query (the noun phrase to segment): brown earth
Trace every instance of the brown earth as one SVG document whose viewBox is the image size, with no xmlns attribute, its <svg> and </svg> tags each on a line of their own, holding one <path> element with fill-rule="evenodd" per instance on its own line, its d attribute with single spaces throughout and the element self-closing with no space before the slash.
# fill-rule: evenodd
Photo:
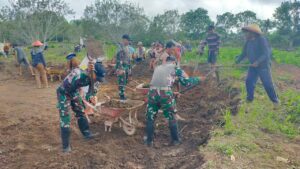
<svg viewBox="0 0 300 169">
<path fill-rule="evenodd" d="M 72 123 L 72 134 L 71 138 L 72 152 L 68 154 L 61 153 L 61 147 L 58 112 L 56 108 L 56 98 L 55 89 L 59 83 L 53 83 L 49 89 L 35 89 L 35 85 L 34 78 L 27 74 L 22 77 L 17 76 L 17 69 L 9 64 L 6 64 L 10 66 L 2 66 L 0 74 L 0 122 L 0 168 L 6 169 L 25 168 L 23 169 L 42 168 L 51 168 L 55 169 L 62 168 L 86 168 L 90 169 L 95 168 L 113 169 L 124 168 L 143 168 L 155 169 L 174 168 L 189 169 L 200 168 L 204 161 L 203 156 L 199 151 L 199 146 L 207 143 L 210 137 L 210 132 L 214 126 L 222 124 L 220 116 L 223 109 L 229 107 L 236 111 L 236 106 L 239 100 L 238 98 L 239 91 L 234 88 L 230 88 L 230 80 L 224 80 L 218 85 L 213 79 L 189 91 L 177 99 L 178 113 L 187 120 L 179 122 L 179 130 L 183 143 L 176 147 L 168 146 L 169 140 L 169 131 L 166 122 L 160 114 L 156 122 L 156 135 L 154 148 L 149 148 L 143 145 L 144 128 L 139 128 L 136 134 L 132 136 L 127 136 L 118 125 L 114 125 L 112 132 L 108 133 L 104 132 L 104 124 L 99 116 L 91 117 L 92 122 L 90 130 L 99 132 L 101 136 L 89 141 L 85 141 L 79 131 L 74 117 Z M 135 67 L 133 73 L 133 80 L 129 83 L 129 87 L 134 88 L 139 82 L 149 82 L 152 73 L 148 69 L 147 65 L 142 64 Z M 107 77 L 108 83 L 104 85 L 100 91 L 100 98 L 106 94 L 116 99 L 118 95 L 115 77 Z M 142 99 L 146 96 L 142 96 L 128 89 L 127 92 L 129 98 L 137 98 Z M 145 107 L 139 111 L 139 119 L 143 123 Z"/>
</svg>

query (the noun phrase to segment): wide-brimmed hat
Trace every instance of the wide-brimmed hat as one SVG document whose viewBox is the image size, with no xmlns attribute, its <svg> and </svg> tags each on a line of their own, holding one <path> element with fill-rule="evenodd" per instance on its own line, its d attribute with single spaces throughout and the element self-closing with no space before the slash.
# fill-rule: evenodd
<svg viewBox="0 0 300 169">
<path fill-rule="evenodd" d="M 38 47 L 43 46 L 43 43 L 40 43 L 42 42 L 38 40 L 36 41 L 31 45 L 34 47 Z"/>
<path fill-rule="evenodd" d="M 259 34 L 259 35 L 263 34 L 263 33 L 260 28 L 257 24 L 251 24 L 242 28 L 243 31 L 247 31 Z"/>
<path fill-rule="evenodd" d="M 137 42 L 139 43 L 136 45 L 141 46 L 144 44 L 142 42 Z"/>
</svg>

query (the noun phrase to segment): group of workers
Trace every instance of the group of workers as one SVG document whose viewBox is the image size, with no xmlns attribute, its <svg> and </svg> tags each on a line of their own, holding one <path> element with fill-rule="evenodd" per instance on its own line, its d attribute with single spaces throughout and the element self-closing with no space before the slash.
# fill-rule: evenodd
<svg viewBox="0 0 300 169">
<path fill-rule="evenodd" d="M 148 146 L 153 146 L 154 136 L 154 123 L 160 109 L 162 110 L 164 117 L 168 120 L 171 139 L 171 145 L 177 145 L 181 143 L 180 137 L 178 131 L 178 127 L 176 115 L 176 103 L 175 96 L 179 93 L 173 91 L 173 87 L 174 83 L 179 83 L 184 86 L 188 87 L 192 87 L 206 80 L 206 76 L 196 77 L 189 77 L 180 67 L 180 63 L 183 47 L 178 43 L 174 41 L 170 41 L 165 44 L 159 41 L 152 44 L 151 48 L 147 52 L 144 48 L 142 42 L 138 42 L 136 51 L 130 44 L 131 40 L 129 34 L 122 35 L 122 42 L 120 45 L 115 57 L 115 68 L 117 77 L 119 92 L 119 99 L 126 102 L 125 90 L 132 70 L 132 63 L 137 63 L 141 62 L 148 57 L 150 61 L 149 69 L 153 71 L 153 75 L 151 80 L 146 111 L 146 131 L 144 143 Z M 80 69 L 80 62 L 73 53 L 67 56 L 68 64 L 68 74 L 61 84 L 57 89 L 57 96 L 58 102 L 57 107 L 59 110 L 61 135 L 63 152 L 71 152 L 70 135 L 71 109 L 75 112 L 79 129 L 85 139 L 92 139 L 99 133 L 92 133 L 89 128 L 89 120 L 86 114 L 86 109 L 92 104 L 96 105 L 97 101 L 96 94 L 101 83 L 105 77 L 105 70 L 101 59 L 89 62 L 86 70 Z M 236 64 L 247 58 L 250 63 L 246 80 L 247 96 L 246 100 L 250 104 L 254 99 L 254 91 L 257 80 L 260 78 L 267 93 L 270 99 L 275 105 L 279 105 L 279 100 L 274 87 L 270 70 L 271 60 L 271 52 L 269 44 L 258 25 L 253 24 L 242 28 L 246 38 L 246 42 L 243 48 L 242 54 L 236 58 Z M 32 74 L 36 76 L 38 88 L 41 88 L 40 78 L 44 82 L 44 87 L 48 87 L 46 72 L 46 63 L 43 55 L 42 44 L 39 40 L 32 44 L 33 48 L 31 52 L 32 60 L 32 69 L 24 52 L 16 44 L 14 47 L 19 65 L 20 63 L 28 66 Z M 217 57 L 219 53 L 220 37 L 214 30 L 214 26 L 210 26 L 205 40 L 201 41 L 198 53 L 202 54 L 206 45 L 208 46 L 208 61 L 211 65 L 212 70 L 216 69 Z"/>
<path fill-rule="evenodd" d="M 15 60 L 19 68 L 18 74 L 21 76 L 23 74 L 22 67 L 24 66 L 28 69 L 32 76 L 35 76 L 37 87 L 38 88 L 48 88 L 49 86 L 48 84 L 46 64 L 45 58 L 43 53 L 44 51 L 44 44 L 39 41 L 35 41 L 32 45 L 32 47 L 30 53 L 32 62 L 30 63 L 28 58 L 22 46 L 19 44 L 13 43 L 15 44 L 10 45 L 12 48 L 10 51 L 10 47 L 6 47 L 4 51 L 5 51 L 7 57 L 9 56 L 11 51 L 12 51 L 13 54 L 15 58 Z"/>
</svg>

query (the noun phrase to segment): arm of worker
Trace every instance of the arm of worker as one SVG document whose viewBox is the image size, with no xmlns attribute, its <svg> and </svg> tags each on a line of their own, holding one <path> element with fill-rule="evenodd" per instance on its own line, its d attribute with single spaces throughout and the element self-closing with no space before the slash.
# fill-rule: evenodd
<svg viewBox="0 0 300 169">
<path fill-rule="evenodd" d="M 94 85 L 94 86 L 95 87 L 91 87 L 92 83 L 92 79 L 91 78 L 97 79 L 95 78 L 97 77 L 92 77 L 88 75 L 91 73 L 87 73 L 95 70 L 94 64 L 93 63 L 89 63 L 88 68 L 88 72 L 84 73 L 83 72 L 80 76 L 80 80 L 81 86 L 89 86 L 89 89 L 86 95 L 86 100 L 91 102 L 93 103 L 95 99 L 96 95 L 98 91 L 99 86 L 101 86 L 97 83 L 99 82 L 95 82 Z M 93 75 L 94 76 L 96 76 L 94 72 Z M 94 88 L 94 91 L 93 89 Z"/>
<path fill-rule="evenodd" d="M 246 58 L 246 51 L 247 43 L 246 43 L 243 48 L 242 54 L 236 57 L 235 62 L 237 64 L 238 64 L 243 60 Z"/>
<path fill-rule="evenodd" d="M 258 58 L 253 64 L 254 67 L 256 67 L 260 65 L 261 63 L 267 59 L 268 59 L 268 55 L 270 54 L 269 46 L 267 40 L 265 38 L 261 37 L 260 36 L 259 42 L 260 40 L 261 47 L 260 49 L 262 54 L 258 57 Z"/>
<path fill-rule="evenodd" d="M 190 77 L 181 69 L 177 67 L 175 71 L 175 74 L 178 79 L 180 83 L 181 84 L 186 87 L 188 87 L 194 85 L 199 84 L 201 79 L 198 77 Z"/>
</svg>

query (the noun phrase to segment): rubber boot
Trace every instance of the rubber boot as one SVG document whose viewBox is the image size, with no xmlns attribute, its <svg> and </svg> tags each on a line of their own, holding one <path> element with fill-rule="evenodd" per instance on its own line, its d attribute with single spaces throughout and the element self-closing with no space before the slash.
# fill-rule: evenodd
<svg viewBox="0 0 300 169">
<path fill-rule="evenodd" d="M 178 127 L 176 119 L 172 120 L 169 120 L 169 126 L 171 138 L 171 145 L 179 145 L 181 143 L 179 137 L 178 131 Z"/>
<path fill-rule="evenodd" d="M 68 127 L 61 127 L 61 134 L 62 144 L 63 152 L 66 153 L 71 151 L 69 140 L 70 138 L 70 128 Z"/>
<path fill-rule="evenodd" d="M 145 143 L 147 146 L 152 147 L 153 145 L 154 129 L 154 122 L 155 121 L 151 120 L 148 119 L 146 123 L 146 131 L 147 137 Z"/>
<path fill-rule="evenodd" d="M 120 95 L 120 100 L 122 101 L 126 101 L 127 98 L 123 95 Z"/>
<path fill-rule="evenodd" d="M 89 129 L 89 124 L 87 119 L 84 115 L 83 117 L 78 118 L 78 124 L 79 128 L 85 139 L 91 139 L 98 135 L 98 133 L 92 134 Z"/>
</svg>

